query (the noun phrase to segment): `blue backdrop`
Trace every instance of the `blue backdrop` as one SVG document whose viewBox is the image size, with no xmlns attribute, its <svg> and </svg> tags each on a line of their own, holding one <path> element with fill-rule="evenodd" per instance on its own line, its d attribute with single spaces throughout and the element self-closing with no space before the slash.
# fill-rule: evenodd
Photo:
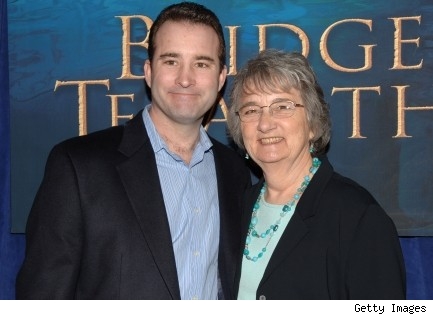
<svg viewBox="0 0 433 315">
<path fill-rule="evenodd" d="M 401 236 L 433 236 L 433 186 L 430 181 L 433 170 L 433 146 L 429 145 L 433 128 L 433 91 L 430 79 L 433 75 L 433 53 L 431 36 L 433 32 L 431 0 L 407 1 L 348 0 L 343 2 L 324 0 L 311 1 L 245 0 L 203 0 L 221 19 L 229 49 L 229 88 L 234 72 L 249 58 L 265 47 L 301 51 L 307 55 L 317 74 L 331 108 L 333 132 L 329 157 L 337 171 L 356 180 L 370 190 L 394 220 Z M 56 143 L 66 138 L 112 126 L 113 98 L 116 94 L 119 116 L 137 113 L 148 100 L 143 88 L 143 60 L 148 56 L 144 41 L 152 21 L 161 8 L 174 1 L 99 0 L 95 1 L 57 1 L 10 0 L 8 8 L 10 107 L 11 135 L 12 227 L 14 232 L 23 232 L 28 212 L 41 178 L 48 151 Z M 224 120 L 214 121 L 209 126 L 210 133 L 222 142 L 227 142 Z M 221 103 L 215 117 L 224 118 Z M 85 93 L 78 88 L 79 82 L 86 83 Z"/>
<path fill-rule="evenodd" d="M 22 261 L 24 252 L 24 235 L 10 233 L 11 229 L 10 194 L 10 146 L 9 101 L 8 65 L 7 26 L 7 13 L 5 0 L 0 0 L 0 103 L 0 299 L 12 299 L 16 296 L 14 292 L 15 288 L 14 284 L 17 271 Z"/>
<path fill-rule="evenodd" d="M 431 77 L 433 53 L 428 41 L 417 49 L 415 45 L 408 45 L 406 64 L 417 64 L 422 58 L 427 76 L 422 69 L 399 73 L 388 69 L 396 62 L 393 54 L 394 22 L 391 18 L 423 15 L 421 19 L 432 20 L 433 11 L 427 1 L 415 1 L 407 4 L 391 1 L 344 1 L 344 8 L 335 3 L 331 16 L 328 1 L 319 1 L 303 6 L 296 5 L 296 1 L 228 1 L 227 6 L 221 6 L 219 1 L 204 1 L 221 16 L 223 25 L 238 25 L 238 41 L 242 43 L 234 54 L 239 65 L 258 50 L 257 25 L 288 22 L 299 25 L 308 33 L 311 43 L 309 55 L 333 107 L 334 135 L 330 156 L 337 170 L 356 179 L 368 187 L 388 209 L 398 222 L 407 269 L 409 299 L 433 299 L 433 237 L 409 237 L 413 235 L 422 235 L 431 229 L 432 197 L 431 173 L 433 153 L 431 143 L 431 111 L 415 116 L 407 113 L 406 130 L 413 138 L 395 139 L 397 118 L 395 106 L 403 98 L 396 96 L 395 86 L 412 85 L 408 93 L 414 106 L 427 106 L 431 84 L 426 78 Z M 25 223 L 25 217 L 40 179 L 46 154 L 54 142 L 78 134 L 77 89 L 62 87 L 54 93 L 55 80 L 110 80 L 110 90 L 103 84 L 99 85 L 94 94 L 89 93 L 89 131 L 105 127 L 110 124 L 110 102 L 101 98 L 108 94 L 125 94 L 135 92 L 133 104 L 121 107 L 125 113 L 133 113 L 142 106 L 146 98 L 142 90 L 142 79 L 119 79 L 123 52 L 120 14 L 126 16 L 142 12 L 153 17 L 164 6 L 174 1 L 139 3 L 135 1 L 16 1 L 9 1 L 9 26 L 14 28 L 8 31 L 6 0 L 0 0 L 1 9 L 0 106 L 0 299 L 13 299 L 16 273 L 22 261 L 25 249 L 24 235 L 18 233 Z M 360 65 L 350 63 L 363 57 L 357 44 L 378 43 L 380 54 L 374 56 L 374 67 L 365 75 L 344 72 L 326 67 L 319 53 L 320 36 L 334 21 L 354 17 L 373 20 L 374 30 L 370 32 L 365 24 L 359 23 L 347 33 L 339 33 L 330 44 L 345 49 L 334 49 L 333 57 L 351 69 Z M 381 86 L 381 93 L 371 92 L 362 97 L 363 113 L 359 134 L 366 137 L 349 137 L 354 134 L 351 95 L 332 91 L 336 87 L 345 87 L 356 86 Z M 296 38 L 282 44 L 281 36 L 286 36 L 285 30 L 281 29 L 268 34 L 267 42 L 269 46 L 286 49 L 288 45 L 297 49 L 303 49 Z M 405 38 L 427 37 L 433 26 L 417 29 L 417 20 L 411 20 L 404 34 Z M 13 220 L 18 225 L 13 228 L 11 206 L 11 163 L 12 167 L 12 195 L 21 206 L 24 215 Z M 140 74 L 143 54 L 138 50 L 129 61 L 132 73 Z M 142 22 L 131 26 L 131 41 L 139 41 L 145 29 Z M 225 135 L 216 123 L 208 129 L 218 138 L 223 139 Z M 356 15 L 350 15 L 348 10 L 356 10 Z M 394 9 L 391 14 L 386 11 L 390 8 Z"/>
</svg>

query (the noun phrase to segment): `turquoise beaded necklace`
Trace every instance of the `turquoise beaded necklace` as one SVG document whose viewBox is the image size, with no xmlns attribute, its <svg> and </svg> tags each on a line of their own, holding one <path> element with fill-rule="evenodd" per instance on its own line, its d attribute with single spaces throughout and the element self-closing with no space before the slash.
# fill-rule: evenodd
<svg viewBox="0 0 433 315">
<path fill-rule="evenodd" d="M 264 232 L 260 233 L 255 229 L 258 222 L 258 217 L 257 215 L 260 208 L 260 202 L 263 197 L 267 186 L 265 182 L 253 207 L 252 215 L 246 239 L 245 248 L 243 253 L 246 259 L 255 262 L 265 254 L 267 247 L 275 232 L 277 231 L 282 219 L 286 216 L 287 213 L 293 209 L 303 193 L 305 191 L 311 180 L 311 177 L 315 174 L 319 167 L 321 163 L 319 159 L 315 157 L 312 161 L 312 165 L 309 170 L 310 174 L 305 176 L 303 181 L 301 185 L 297 190 L 292 200 L 283 206 L 282 211 L 279 216 L 275 223 L 270 225 Z M 250 256 L 250 253 L 248 247 L 251 242 L 254 238 L 261 238 L 263 239 L 268 238 L 266 244 L 256 256 Z"/>
</svg>

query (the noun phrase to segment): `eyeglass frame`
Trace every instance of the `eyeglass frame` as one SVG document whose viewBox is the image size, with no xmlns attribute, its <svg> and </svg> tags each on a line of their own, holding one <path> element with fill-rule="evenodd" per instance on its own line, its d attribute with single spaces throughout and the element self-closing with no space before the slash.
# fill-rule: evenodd
<svg viewBox="0 0 433 315">
<path fill-rule="evenodd" d="M 253 122 L 258 121 L 263 113 L 263 109 L 265 108 L 269 108 L 269 112 L 272 117 L 283 118 L 291 117 L 294 114 L 296 107 L 306 107 L 302 104 L 296 103 L 294 101 L 288 100 L 281 100 L 271 103 L 270 105 L 264 106 L 254 105 L 256 104 L 250 105 L 246 105 L 242 106 L 239 110 L 235 112 L 236 114 L 242 122 Z M 276 110 L 271 107 L 276 104 L 280 104 L 281 103 L 288 103 L 292 104 L 291 112 L 287 112 L 292 114 L 288 115 L 284 115 L 280 117 L 276 116 L 274 116 L 274 111 Z M 249 120 L 242 120 L 246 117 L 245 116 L 240 114 L 241 110 L 248 107 L 257 107 L 258 109 L 258 115 L 254 116 L 251 116 L 255 119 Z"/>
</svg>

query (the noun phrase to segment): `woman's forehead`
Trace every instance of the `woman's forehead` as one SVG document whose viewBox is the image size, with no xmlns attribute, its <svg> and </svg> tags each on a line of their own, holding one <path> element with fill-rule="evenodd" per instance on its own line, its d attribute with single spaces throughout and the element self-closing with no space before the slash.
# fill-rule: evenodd
<svg viewBox="0 0 433 315">
<path fill-rule="evenodd" d="M 241 97 L 246 98 L 250 96 L 270 95 L 277 94 L 285 94 L 297 96 L 300 96 L 300 90 L 295 87 L 291 86 L 281 86 L 266 84 L 261 84 L 259 85 L 252 83 L 246 84 L 242 87 L 242 92 Z"/>
</svg>

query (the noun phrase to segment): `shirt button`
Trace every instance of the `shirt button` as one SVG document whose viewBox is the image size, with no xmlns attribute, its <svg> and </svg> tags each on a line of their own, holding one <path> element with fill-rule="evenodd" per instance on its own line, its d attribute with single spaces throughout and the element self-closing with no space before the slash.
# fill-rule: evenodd
<svg viewBox="0 0 433 315">
<path fill-rule="evenodd" d="M 195 208 L 194 211 L 196 214 L 200 214 L 201 211 L 200 208 Z"/>
<path fill-rule="evenodd" d="M 262 295 L 260 295 L 259 300 L 266 300 L 266 296 Z"/>
<path fill-rule="evenodd" d="M 193 300 L 197 300 L 200 299 L 196 296 L 193 296 L 192 299 Z"/>
<path fill-rule="evenodd" d="M 200 253 L 197 249 L 197 251 L 194 251 L 193 255 L 194 253 L 194 257 L 195 255 L 196 257 L 200 255 Z"/>
</svg>

